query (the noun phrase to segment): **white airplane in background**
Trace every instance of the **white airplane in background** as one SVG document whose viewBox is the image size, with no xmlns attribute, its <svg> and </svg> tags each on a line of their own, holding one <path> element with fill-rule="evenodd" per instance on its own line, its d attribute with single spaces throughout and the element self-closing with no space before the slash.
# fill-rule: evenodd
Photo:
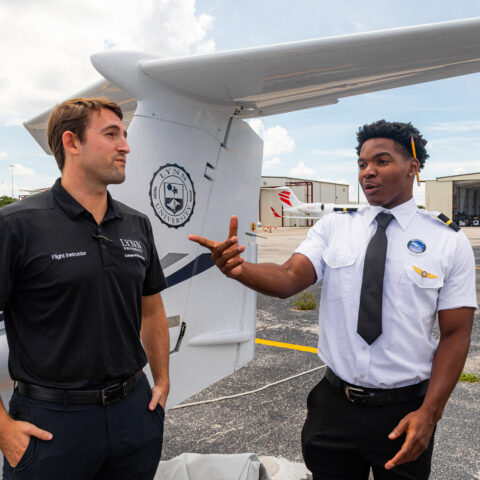
<svg viewBox="0 0 480 480">
<path fill-rule="evenodd" d="M 365 207 L 365 205 L 349 204 L 343 205 L 339 204 L 315 202 L 309 203 L 301 202 L 292 190 L 288 187 L 278 187 L 279 192 L 278 195 L 283 205 L 283 212 L 288 215 L 279 215 L 274 208 L 270 207 L 275 217 L 280 218 L 303 219 L 320 219 L 326 214 L 334 212 L 347 212 L 356 211 Z"/>
<path fill-rule="evenodd" d="M 257 255 L 256 239 L 252 232 L 258 212 L 263 142 L 244 120 L 248 119 L 337 103 L 340 98 L 472 73 L 480 72 L 480 18 L 436 24 L 333 37 L 279 45 L 178 58 L 162 58 L 139 52 L 106 51 L 90 57 L 94 66 L 104 79 L 78 93 L 83 96 L 105 96 L 122 105 L 132 153 L 128 156 L 127 177 L 124 184 L 110 188 L 114 197 L 149 216 L 169 288 L 162 293 L 168 317 L 171 345 L 171 392 L 166 407 L 171 407 L 242 367 L 253 358 L 255 347 L 256 293 L 222 275 L 213 265 L 209 252 L 188 240 L 187 235 L 192 233 L 215 239 L 225 239 L 230 215 L 239 215 L 239 242 L 245 246 L 245 260 L 256 262 Z M 51 153 L 47 144 L 46 129 L 50 109 L 24 124 L 46 153 Z M 0 335 L 0 389 L 11 389 L 7 366 L 8 349 L 5 335 Z"/>
</svg>

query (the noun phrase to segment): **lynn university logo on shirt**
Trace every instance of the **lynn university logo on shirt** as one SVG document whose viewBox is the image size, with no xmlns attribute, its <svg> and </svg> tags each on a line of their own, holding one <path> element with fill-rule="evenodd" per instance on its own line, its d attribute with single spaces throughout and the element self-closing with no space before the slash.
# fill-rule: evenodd
<svg viewBox="0 0 480 480">
<path fill-rule="evenodd" d="M 160 167 L 154 175 L 150 184 L 150 194 L 151 204 L 157 217 L 166 225 L 170 228 L 179 228 L 186 224 L 192 216 L 195 204 L 195 191 L 193 183 L 189 174 L 184 168 L 176 164 L 167 164 Z"/>
</svg>

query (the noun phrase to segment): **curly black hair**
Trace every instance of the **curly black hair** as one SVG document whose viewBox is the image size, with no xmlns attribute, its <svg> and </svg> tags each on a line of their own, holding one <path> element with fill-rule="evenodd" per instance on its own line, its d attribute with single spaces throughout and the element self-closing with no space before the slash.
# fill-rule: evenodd
<svg viewBox="0 0 480 480">
<path fill-rule="evenodd" d="M 413 156 L 411 144 L 411 136 L 414 140 L 417 158 L 420 164 L 420 169 L 422 169 L 426 160 L 429 156 L 425 147 L 427 143 L 418 130 L 410 123 L 392 122 L 388 122 L 384 120 L 380 120 L 373 123 L 364 125 L 357 130 L 357 138 L 358 144 L 356 149 L 358 156 L 364 142 L 372 138 L 385 138 L 392 139 L 397 145 L 401 147 L 401 151 L 409 158 Z"/>
</svg>

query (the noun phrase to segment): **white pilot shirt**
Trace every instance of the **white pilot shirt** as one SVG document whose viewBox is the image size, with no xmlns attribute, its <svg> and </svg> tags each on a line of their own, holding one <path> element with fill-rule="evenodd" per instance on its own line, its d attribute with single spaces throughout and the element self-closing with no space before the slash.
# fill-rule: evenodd
<svg viewBox="0 0 480 480">
<path fill-rule="evenodd" d="M 318 356 L 342 379 L 352 384 L 374 388 L 395 388 L 420 382 L 430 377 L 432 362 L 437 345 L 432 336 L 432 330 L 437 311 L 462 307 L 476 307 L 475 262 L 470 242 L 462 231 L 457 232 L 425 211 L 418 208 L 412 199 L 390 210 L 374 205 L 353 213 L 334 213 L 325 216 L 310 229 L 307 237 L 294 252 L 305 255 L 315 268 L 317 281 L 323 280 L 319 314 L 319 331 Z M 370 346 L 357 332 L 358 312 L 366 248 L 377 227 L 375 216 L 382 211 L 386 211 L 394 216 L 386 231 L 388 242 L 384 280 L 382 314 L 382 333 Z"/>
</svg>

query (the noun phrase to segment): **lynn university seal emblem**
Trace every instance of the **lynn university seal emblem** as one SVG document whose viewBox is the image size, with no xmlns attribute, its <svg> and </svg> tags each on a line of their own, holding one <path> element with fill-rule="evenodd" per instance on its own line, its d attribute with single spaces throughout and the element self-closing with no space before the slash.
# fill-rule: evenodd
<svg viewBox="0 0 480 480">
<path fill-rule="evenodd" d="M 184 168 L 176 164 L 167 164 L 160 167 L 154 175 L 150 184 L 150 194 L 151 204 L 157 217 L 166 225 L 170 228 L 179 228 L 186 224 L 192 216 L 195 204 L 195 192 L 193 183 L 189 174 Z"/>
</svg>

